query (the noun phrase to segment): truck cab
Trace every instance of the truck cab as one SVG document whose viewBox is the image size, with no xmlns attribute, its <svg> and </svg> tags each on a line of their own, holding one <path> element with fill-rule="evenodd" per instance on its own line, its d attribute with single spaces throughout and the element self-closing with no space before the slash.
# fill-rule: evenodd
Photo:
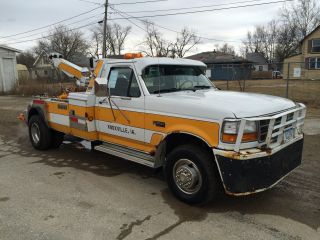
<svg viewBox="0 0 320 240">
<path fill-rule="evenodd" d="M 205 76 L 206 65 L 198 61 L 181 59 L 140 57 L 133 54 L 129 59 L 104 59 L 98 61 L 86 92 L 71 92 L 64 98 L 37 97 L 33 100 L 25 113 L 32 145 L 39 150 L 59 147 L 65 134 L 91 141 L 93 149 L 113 155 L 154 168 L 163 168 L 169 188 L 176 197 L 190 204 L 207 202 L 216 197 L 221 185 L 227 194 L 236 195 L 245 195 L 260 192 L 272 187 L 293 170 L 301 164 L 303 141 L 303 124 L 306 112 L 305 105 L 283 98 L 259 94 L 224 91 L 219 90 Z"/>
</svg>

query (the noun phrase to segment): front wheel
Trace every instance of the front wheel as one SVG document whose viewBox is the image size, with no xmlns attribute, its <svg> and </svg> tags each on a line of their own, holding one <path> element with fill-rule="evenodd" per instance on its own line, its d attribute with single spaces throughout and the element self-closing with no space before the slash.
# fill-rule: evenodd
<svg viewBox="0 0 320 240">
<path fill-rule="evenodd" d="M 211 154 L 210 154 L 204 149 L 196 145 L 183 145 L 178 147 L 168 154 L 165 166 L 165 174 L 168 185 L 172 193 L 179 199 L 190 204 L 202 204 L 210 201 L 219 193 L 219 180 L 215 164 Z"/>
</svg>

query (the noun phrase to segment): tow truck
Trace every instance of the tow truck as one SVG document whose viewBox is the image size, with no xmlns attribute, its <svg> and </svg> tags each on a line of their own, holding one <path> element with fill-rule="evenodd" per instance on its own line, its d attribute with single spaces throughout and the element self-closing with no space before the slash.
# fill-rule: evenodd
<svg viewBox="0 0 320 240">
<path fill-rule="evenodd" d="M 288 99 L 268 95 L 218 90 L 205 75 L 206 65 L 199 61 L 158 57 L 143 57 L 138 53 L 127 53 L 123 59 L 103 59 L 95 61 L 91 74 L 79 67 L 65 60 L 56 54 L 51 56 L 54 65 L 86 86 L 84 92 L 67 92 L 58 97 L 40 96 L 34 98 L 23 115 L 29 129 L 30 142 L 35 149 L 42 150 L 59 147 L 65 135 L 71 135 L 91 142 L 92 149 L 106 153 L 156 169 L 163 168 L 169 189 L 179 199 L 190 204 L 198 204 L 210 201 L 217 196 L 222 185 L 227 194 L 238 196 L 261 192 L 275 185 L 301 164 L 303 144 L 303 126 L 307 108 L 301 103 L 296 103 Z"/>
</svg>

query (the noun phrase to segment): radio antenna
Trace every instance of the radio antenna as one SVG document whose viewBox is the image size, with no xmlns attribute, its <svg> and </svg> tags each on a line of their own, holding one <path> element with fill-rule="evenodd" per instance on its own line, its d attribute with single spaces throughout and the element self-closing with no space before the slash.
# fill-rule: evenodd
<svg viewBox="0 0 320 240">
<path fill-rule="evenodd" d="M 159 62 L 159 58 L 157 59 L 158 61 L 158 66 L 157 70 L 158 72 L 158 97 L 161 97 L 161 88 L 160 83 L 161 85 L 160 77 L 161 79 L 160 72 L 159 66 L 160 68 Z"/>
</svg>

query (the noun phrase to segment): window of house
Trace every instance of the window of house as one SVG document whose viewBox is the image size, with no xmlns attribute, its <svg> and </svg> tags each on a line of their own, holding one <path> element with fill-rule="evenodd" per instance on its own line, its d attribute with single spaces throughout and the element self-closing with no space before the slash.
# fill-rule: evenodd
<svg viewBox="0 0 320 240">
<path fill-rule="evenodd" d="M 311 44 L 311 52 L 315 53 L 316 52 L 320 52 L 320 39 L 313 39 L 311 42 L 312 46 Z"/>
<path fill-rule="evenodd" d="M 113 68 L 110 70 L 108 87 L 110 90 L 110 95 L 116 96 L 133 97 L 138 97 L 141 95 L 137 80 L 134 73 L 132 69 L 127 67 L 121 67 L 117 68 Z"/>
<path fill-rule="evenodd" d="M 316 57 L 314 58 L 309 58 L 309 69 L 320 69 L 320 57 Z"/>
<path fill-rule="evenodd" d="M 263 66 L 260 66 L 258 67 L 259 71 L 263 71 Z"/>
<path fill-rule="evenodd" d="M 47 75 L 48 73 L 48 71 L 46 70 L 44 70 L 44 75 Z"/>
</svg>

